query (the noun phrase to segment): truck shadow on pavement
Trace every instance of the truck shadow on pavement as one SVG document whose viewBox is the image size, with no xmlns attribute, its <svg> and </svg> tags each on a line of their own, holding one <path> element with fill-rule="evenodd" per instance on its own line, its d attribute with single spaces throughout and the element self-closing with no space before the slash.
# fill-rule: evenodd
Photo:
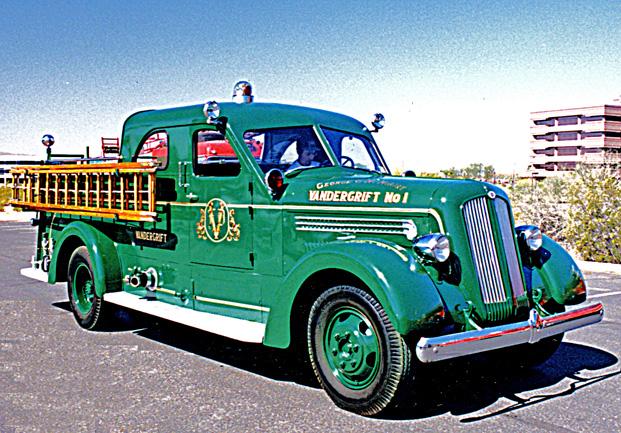
<svg viewBox="0 0 621 433">
<path fill-rule="evenodd" d="M 552 358 L 537 368 L 524 371 L 508 371 L 506 366 L 494 365 L 484 356 L 473 356 L 462 360 L 423 365 L 417 364 L 413 395 L 405 404 L 382 415 L 382 419 L 403 420 L 417 420 L 449 413 L 460 418 L 462 423 L 468 424 L 530 406 L 570 395 L 579 390 L 620 375 L 617 357 L 607 351 L 576 343 L 564 342 Z M 274 380 L 292 382 L 308 387 L 320 388 L 306 358 L 305 345 L 296 351 L 270 348 L 259 344 L 244 343 L 150 316 L 120 308 L 115 311 L 114 324 L 103 331 L 110 332 L 131 332 L 138 336 L 197 355 L 204 358 Z M 53 305 L 70 312 L 69 302 L 57 302 Z M 416 390 L 420 390 L 418 396 L 416 401 Z"/>
<path fill-rule="evenodd" d="M 424 390 L 424 400 L 393 410 L 387 417 L 391 419 L 420 419 L 448 413 L 461 417 L 461 423 L 472 423 L 533 405 L 570 395 L 578 390 L 619 375 L 618 359 L 615 355 L 600 349 L 576 343 L 564 342 L 553 356 L 547 362 L 533 369 L 510 371 L 507 366 L 494 365 L 483 355 L 473 356 L 469 359 L 419 366 L 419 375 L 415 388 Z"/>
</svg>

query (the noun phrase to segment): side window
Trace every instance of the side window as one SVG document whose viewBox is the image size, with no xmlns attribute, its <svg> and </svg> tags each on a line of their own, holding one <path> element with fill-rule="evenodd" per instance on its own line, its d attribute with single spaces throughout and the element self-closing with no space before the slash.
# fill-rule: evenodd
<svg viewBox="0 0 621 433">
<path fill-rule="evenodd" d="M 375 165 L 368 152 L 364 142 L 358 138 L 353 136 L 345 136 L 342 141 L 341 146 L 341 157 L 344 159 L 343 164 L 347 167 L 346 161 L 351 160 L 355 167 L 370 169 L 375 169 Z"/>
<path fill-rule="evenodd" d="M 153 133 L 146 138 L 137 153 L 136 158 L 137 161 L 156 160 L 159 164 L 159 168 L 164 168 L 168 165 L 169 146 L 167 133 L 164 131 L 159 131 Z"/>
<path fill-rule="evenodd" d="M 249 130 L 244 133 L 244 139 L 255 159 L 264 173 L 274 168 L 282 170 L 288 170 L 299 167 L 308 168 L 333 165 L 315 132 L 311 126 L 299 127 L 278 128 L 266 130 Z"/>
<path fill-rule="evenodd" d="M 235 176 L 239 175 L 241 168 L 239 161 L 231 145 L 225 136 L 218 131 L 208 130 L 200 130 L 195 133 L 193 143 L 193 160 L 194 174 L 202 176 Z"/>
</svg>

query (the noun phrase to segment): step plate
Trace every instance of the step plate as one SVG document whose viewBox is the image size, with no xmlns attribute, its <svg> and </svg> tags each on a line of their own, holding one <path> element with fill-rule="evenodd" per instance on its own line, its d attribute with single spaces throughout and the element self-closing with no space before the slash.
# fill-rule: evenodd
<svg viewBox="0 0 621 433">
<path fill-rule="evenodd" d="M 169 304 L 159 301 L 145 298 L 122 291 L 122 292 L 104 293 L 104 301 L 171 321 L 244 342 L 257 343 L 262 343 L 265 335 L 265 324 L 234 318 L 202 312 Z"/>
</svg>

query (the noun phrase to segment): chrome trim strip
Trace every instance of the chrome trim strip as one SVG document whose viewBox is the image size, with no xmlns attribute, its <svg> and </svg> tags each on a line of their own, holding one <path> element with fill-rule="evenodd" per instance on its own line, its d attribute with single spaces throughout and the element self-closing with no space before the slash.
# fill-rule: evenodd
<svg viewBox="0 0 621 433">
<path fill-rule="evenodd" d="M 271 310 L 268 308 L 254 305 L 235 302 L 199 296 L 194 296 L 194 299 L 200 302 L 208 303 L 217 304 L 235 307 L 246 309 L 254 310 L 264 312 L 268 312 Z"/>
<path fill-rule="evenodd" d="M 390 213 L 402 214 L 423 213 L 431 215 L 436 220 L 438 227 L 440 233 L 445 234 L 445 230 L 439 213 L 434 208 L 405 208 L 383 207 L 374 207 L 368 206 L 364 207 L 354 206 L 332 206 L 310 205 L 264 205 L 227 203 L 227 206 L 234 209 L 243 208 L 248 208 L 270 210 L 284 210 L 315 211 L 327 211 L 331 212 L 335 211 L 339 212 Z M 205 207 L 206 203 L 175 202 L 165 201 L 157 201 L 156 205 L 167 205 L 185 207 Z"/>
<path fill-rule="evenodd" d="M 601 303 L 595 303 L 576 309 L 542 318 L 535 309 L 531 310 L 529 320 L 511 324 L 429 338 L 422 337 L 417 344 L 416 353 L 419 360 L 426 363 L 439 361 L 526 343 L 535 343 L 545 338 L 599 322 L 603 319 L 604 310 Z"/>
</svg>

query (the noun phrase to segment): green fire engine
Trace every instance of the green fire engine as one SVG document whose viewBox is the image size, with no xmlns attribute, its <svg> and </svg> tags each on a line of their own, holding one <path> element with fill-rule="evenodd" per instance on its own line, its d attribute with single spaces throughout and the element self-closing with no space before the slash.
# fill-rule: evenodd
<svg viewBox="0 0 621 433">
<path fill-rule="evenodd" d="M 37 211 L 38 236 L 32 268 L 23 272 L 51 283 L 66 282 L 75 320 L 87 330 L 101 327 L 114 304 L 241 341 L 306 351 L 319 383 L 338 406 L 360 414 L 375 415 L 399 401 L 416 384 L 412 379 L 421 365 L 488 351 L 517 367 L 538 365 L 548 359 L 560 345 L 564 332 L 601 321 L 604 311 L 601 304 L 578 305 L 587 300 L 584 276 L 568 253 L 534 226 L 515 226 L 507 193 L 495 185 L 477 181 L 392 176 L 372 134 L 383 126 L 383 116 L 377 114 L 371 128 L 345 115 L 305 107 L 252 101 L 251 86 L 243 81 L 236 88 L 236 100 L 133 113 L 124 123 L 118 159 L 16 167 L 13 171 L 13 205 Z"/>
</svg>

